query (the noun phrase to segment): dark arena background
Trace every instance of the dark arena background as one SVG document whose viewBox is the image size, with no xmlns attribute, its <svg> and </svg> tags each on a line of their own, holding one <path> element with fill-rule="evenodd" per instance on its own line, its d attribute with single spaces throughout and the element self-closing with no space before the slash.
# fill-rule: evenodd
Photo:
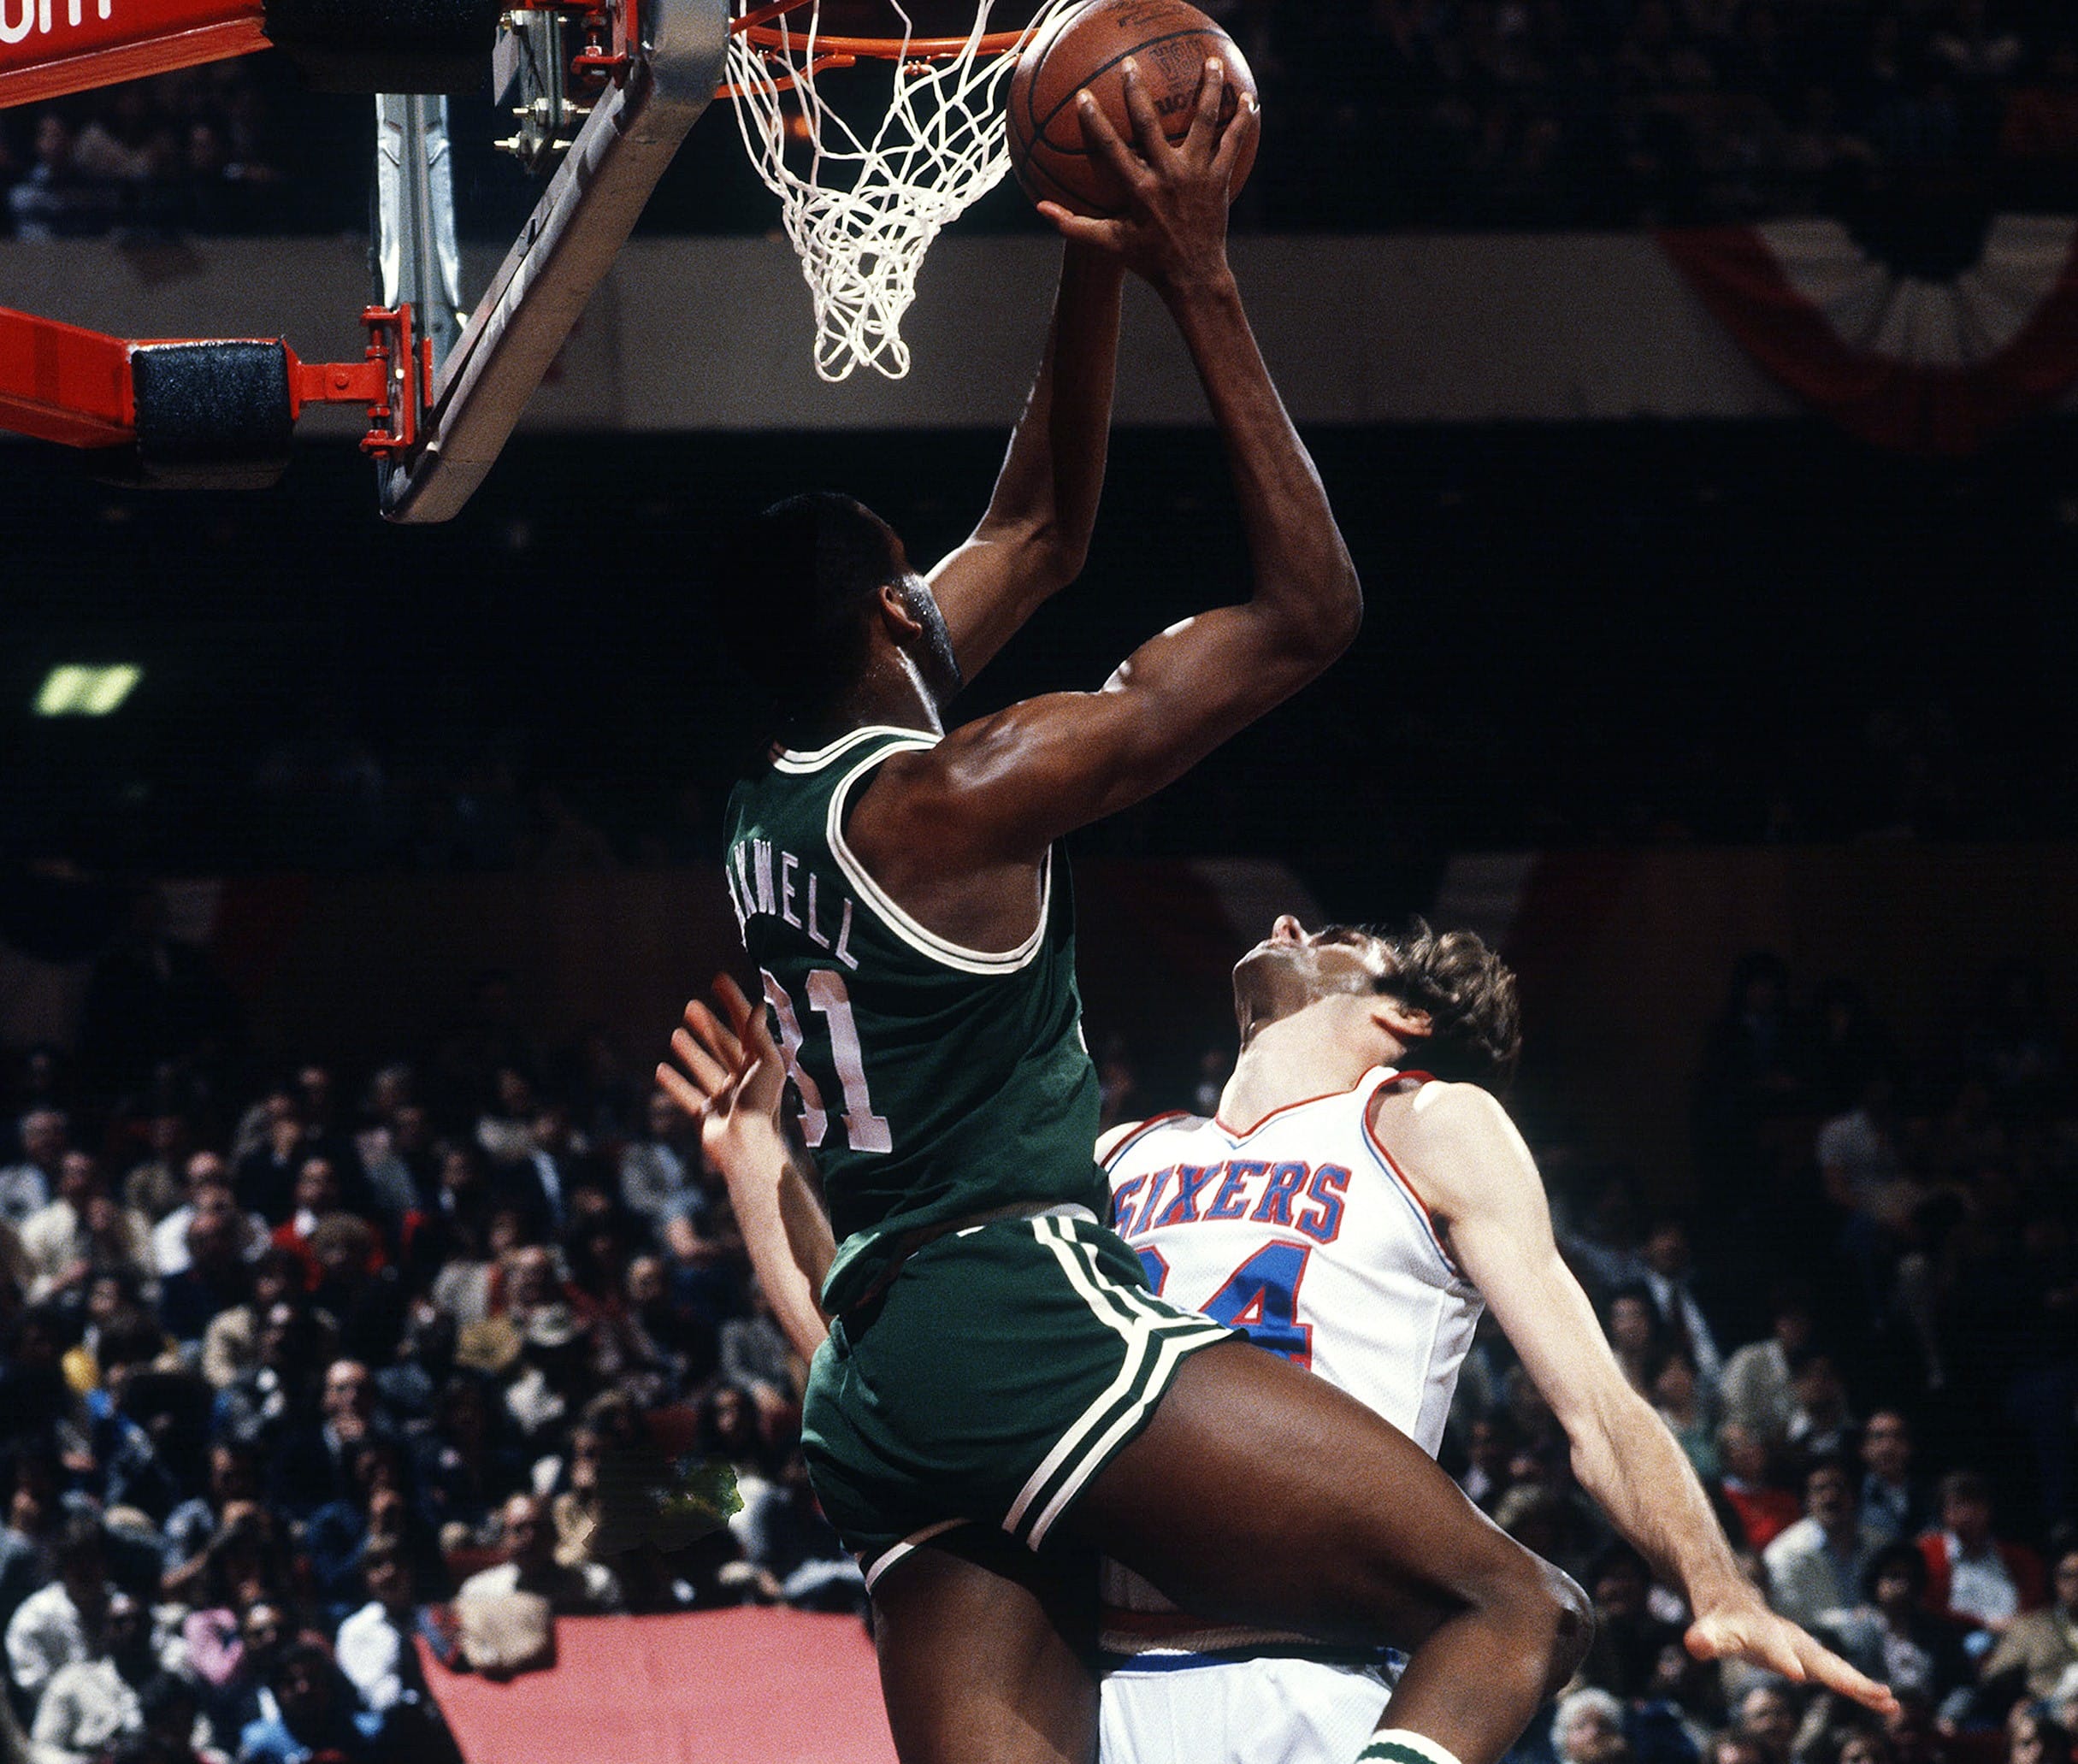
<svg viewBox="0 0 2078 1764">
<path fill-rule="evenodd" d="M 1542 1764 L 2071 1764 L 2078 1670 L 2078 21 L 2059 0 L 1246 0 L 1214 7 L 1258 72 L 1265 140 L 1233 224 L 1241 286 L 1366 584 L 1363 633 L 1331 674 L 1149 802 L 1071 839 L 1087 1026 L 1111 1122 L 1211 1106 L 1233 1058 L 1227 971 L 1274 917 L 1477 929 L 1520 973 L 1526 1046 L 1510 1106 L 1539 1160 L 1567 1256 L 1770 1595 L 1905 1693 L 1888 1721 L 1676 1648 L 1680 1614 L 1574 1484 L 1563 1437 L 1497 1332 L 1483 1332 L 1461 1383 L 1443 1460 L 1486 1512 L 1588 1588 L 1603 1627 L 1579 1682 L 1615 1699 L 1602 1730 L 1540 1716 L 1510 1756 Z M 446 525 L 386 525 L 351 420 L 316 419 L 272 491 L 143 492 L 52 444 L 0 441 L 0 1609 L 10 1683 L 0 1753 L 43 1764 L 388 1758 L 630 1760 L 889 1759 L 859 1584 L 807 1488 L 799 1452 L 800 1367 L 756 1292 L 723 1186 L 648 1080 L 684 1001 L 743 960 L 719 876 L 722 804 L 764 731 L 701 611 L 717 542 L 742 516 L 803 487 L 850 490 L 933 559 L 973 526 L 1040 349 L 1054 248 L 1012 186 L 952 227 L 923 269 L 909 381 L 814 380 L 807 295 L 723 104 L 699 123 L 481 491 Z M 281 333 L 309 359 L 345 359 L 367 283 L 368 101 L 311 93 L 271 54 L 0 111 L 0 304 L 133 337 Z M 1131 297 L 1105 500 L 1087 568 L 959 702 L 961 716 L 1101 681 L 1146 635 L 1249 588 L 1222 451 L 1160 306 Z M 677 1454 L 734 1466 L 746 1511 L 691 1547 L 596 1551 L 600 1456 L 649 1420 Z M 509 123 L 481 94 L 452 106 L 465 284 L 478 286 L 537 192 L 488 142 Z M 452 1614 L 463 1581 L 554 1549 L 555 1663 L 511 1677 Z M 1837 1453 L 1861 1517 L 1831 1533 L 1836 1598 L 1778 1551 Z M 226 1179 L 251 1258 L 186 1272 L 189 1195 Z M 1898 1541 L 1937 1574 L 1910 1636 L 1864 1596 L 1863 1572 Z"/>
</svg>

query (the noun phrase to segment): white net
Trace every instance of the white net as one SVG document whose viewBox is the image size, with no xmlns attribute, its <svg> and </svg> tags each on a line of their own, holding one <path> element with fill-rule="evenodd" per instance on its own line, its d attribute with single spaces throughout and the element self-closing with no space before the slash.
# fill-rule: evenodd
<svg viewBox="0 0 2078 1764">
<path fill-rule="evenodd" d="M 958 53 L 927 61 L 904 56 L 889 64 L 859 63 L 847 80 L 893 79 L 892 99 L 869 139 L 838 114 L 817 91 L 820 0 L 770 20 L 777 46 L 760 47 L 742 32 L 731 34 L 728 68 L 740 128 L 759 174 L 781 200 L 783 227 L 800 259 L 814 304 L 816 372 L 827 381 L 841 381 L 862 363 L 898 380 L 910 369 L 911 355 L 899 327 L 914 297 L 918 267 L 940 230 L 1002 179 L 1008 164 L 998 93 L 1017 56 L 983 51 L 992 0 L 980 0 L 972 31 Z M 1082 0 L 1042 0 L 1024 35 L 1027 39 Z M 918 35 L 898 0 L 887 0 L 906 46 Z M 753 0 L 733 0 L 735 16 L 743 16 Z"/>
</svg>

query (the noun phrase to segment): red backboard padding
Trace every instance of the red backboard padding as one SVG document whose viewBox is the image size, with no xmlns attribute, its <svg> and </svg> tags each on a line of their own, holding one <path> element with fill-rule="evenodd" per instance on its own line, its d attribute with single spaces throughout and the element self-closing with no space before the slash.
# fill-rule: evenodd
<svg viewBox="0 0 2078 1764">
<path fill-rule="evenodd" d="M 873 1649 L 856 1619 L 762 1608 L 656 1616 L 562 1619 L 557 1624 L 558 1664 L 552 1670 L 521 1675 L 502 1684 L 448 1672 L 428 1659 L 427 1676 L 469 1764 L 894 1764 L 894 1754 L 882 1705 Z"/>
</svg>

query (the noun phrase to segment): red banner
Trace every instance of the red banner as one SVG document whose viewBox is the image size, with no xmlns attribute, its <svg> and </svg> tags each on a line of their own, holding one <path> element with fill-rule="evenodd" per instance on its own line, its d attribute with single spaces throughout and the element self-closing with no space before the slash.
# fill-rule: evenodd
<svg viewBox="0 0 2078 1764">
<path fill-rule="evenodd" d="M 2004 216 L 1992 224 L 1980 262 L 1947 282 L 1897 274 L 1863 251 L 1838 222 L 1814 219 L 1763 227 L 1666 231 L 1662 246 L 1715 317 L 1766 372 L 1854 434 L 1884 447 L 1921 453 L 1958 455 L 1975 451 L 2021 419 L 2054 403 L 2078 378 L 2078 223 L 2066 217 Z"/>
</svg>

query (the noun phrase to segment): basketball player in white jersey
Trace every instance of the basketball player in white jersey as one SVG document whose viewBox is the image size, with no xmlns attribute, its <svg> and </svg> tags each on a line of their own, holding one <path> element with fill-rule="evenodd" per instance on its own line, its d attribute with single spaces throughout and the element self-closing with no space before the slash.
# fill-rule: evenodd
<svg viewBox="0 0 2078 1764">
<path fill-rule="evenodd" d="M 1621 1375 L 1585 1294 L 1557 1253 L 1543 1186 L 1526 1144 L 1490 1090 L 1510 1074 L 1520 1045 L 1514 976 L 1475 935 L 1416 929 L 1402 938 L 1336 927 L 1312 935 L 1286 915 L 1234 970 L 1242 1050 L 1213 1118 L 1172 1115 L 1112 1130 L 1096 1149 L 1110 1176 L 1115 1224 L 1165 1295 L 1240 1328 L 1368 1404 L 1433 1455 L 1480 1312 L 1489 1305 L 1568 1437 L 1576 1475 L 1616 1527 L 1688 1601 L 1690 1652 L 1704 1660 L 1730 1655 L 1885 1708 L 1890 1695 L 1769 1609 L 1741 1573 L 1679 1443 Z M 1106 1764 L 1347 1764 L 1378 1724 L 1390 1690 L 1373 1665 L 1332 1661 L 1296 1637 L 1211 1628 L 1177 1611 L 1150 1586 L 1114 1566 L 1107 1584 L 1101 1743 Z M 806 1171 L 787 1149 L 777 1120 L 783 1073 L 763 1017 L 724 987 L 733 1031 L 695 1001 L 673 1046 L 690 1077 L 663 1066 L 658 1079 L 703 1125 L 704 1142 L 727 1177 L 759 1275 L 797 1348 L 811 1353 L 825 1330 L 814 1296 L 832 1248 Z"/>
</svg>

